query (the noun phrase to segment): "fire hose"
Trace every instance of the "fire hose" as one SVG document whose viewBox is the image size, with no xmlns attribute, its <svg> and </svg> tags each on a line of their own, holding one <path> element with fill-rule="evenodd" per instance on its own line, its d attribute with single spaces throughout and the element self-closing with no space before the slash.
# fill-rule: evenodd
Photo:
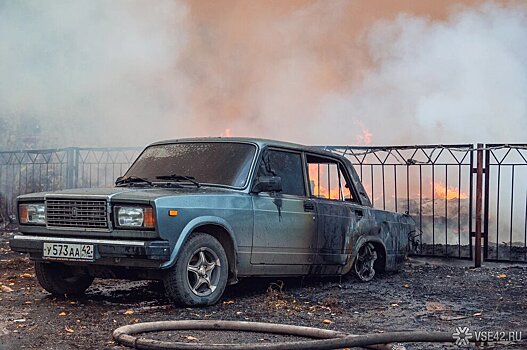
<svg viewBox="0 0 527 350">
<path fill-rule="evenodd" d="M 355 347 L 363 347 L 381 350 L 402 350 L 406 348 L 398 343 L 433 342 L 452 343 L 456 341 L 452 333 L 446 332 L 388 332 L 376 334 L 354 335 L 341 332 L 309 327 L 257 322 L 209 320 L 184 320 L 180 321 L 163 321 L 139 323 L 120 327 L 114 330 L 113 337 L 117 342 L 125 346 L 137 349 L 153 350 L 164 349 L 210 350 L 308 350 L 337 349 Z M 136 334 L 152 332 L 173 331 L 184 331 L 182 330 L 213 331 L 228 331 L 251 332 L 310 338 L 310 340 L 249 344 L 226 344 L 171 342 L 135 337 Z M 467 336 L 466 341 L 475 342 L 475 340 Z"/>
</svg>

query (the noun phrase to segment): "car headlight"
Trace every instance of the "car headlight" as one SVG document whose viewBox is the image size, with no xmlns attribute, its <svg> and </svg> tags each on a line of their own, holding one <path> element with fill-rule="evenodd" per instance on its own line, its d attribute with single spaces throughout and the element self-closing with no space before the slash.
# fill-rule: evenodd
<svg viewBox="0 0 527 350">
<path fill-rule="evenodd" d="M 44 203 L 24 203 L 19 205 L 19 220 L 21 224 L 27 224 L 44 225 L 46 224 L 45 205 Z"/>
<path fill-rule="evenodd" d="M 115 206 L 114 208 L 116 225 L 119 227 L 138 228 L 154 228 L 155 222 L 153 213 L 153 209 L 150 207 L 126 206 Z"/>
</svg>

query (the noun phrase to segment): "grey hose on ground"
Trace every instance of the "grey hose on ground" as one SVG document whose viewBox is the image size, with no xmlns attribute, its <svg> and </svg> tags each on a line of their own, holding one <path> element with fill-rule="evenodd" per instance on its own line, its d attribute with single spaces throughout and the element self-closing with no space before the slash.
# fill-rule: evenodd
<svg viewBox="0 0 527 350">
<path fill-rule="evenodd" d="M 379 349 L 399 349 L 404 348 L 392 343 L 419 342 L 440 342 L 451 343 L 455 341 L 452 334 L 448 332 L 392 332 L 364 335 L 352 335 L 340 332 L 316 328 L 279 324 L 255 322 L 235 321 L 191 320 L 165 321 L 141 323 L 120 327 L 113 332 L 114 339 L 121 344 L 132 348 L 153 350 L 164 349 L 212 350 L 282 350 L 335 349 L 355 347 L 365 347 Z M 134 334 L 151 332 L 168 331 L 173 330 L 201 330 L 254 332 L 261 333 L 287 335 L 309 338 L 312 340 L 254 344 L 208 344 L 160 341 L 152 339 L 138 338 Z"/>
<path fill-rule="evenodd" d="M 317 328 L 279 324 L 256 322 L 234 321 L 194 320 L 182 320 L 180 321 L 164 321 L 140 323 L 120 327 L 113 332 L 113 338 L 123 345 L 138 349 L 180 349 L 217 350 L 230 349 L 239 350 L 262 349 L 268 350 L 277 349 L 289 349 L 292 345 L 296 349 L 318 349 L 311 347 L 306 347 L 305 341 L 255 344 L 203 344 L 176 342 L 166 342 L 132 336 L 133 334 L 176 330 L 192 330 L 233 331 L 251 332 L 295 336 L 314 339 L 327 339 L 350 337 L 356 336 L 341 332 Z M 372 344 L 364 347 L 375 350 L 405 350 L 404 346 L 389 343 L 385 344 Z"/>
</svg>

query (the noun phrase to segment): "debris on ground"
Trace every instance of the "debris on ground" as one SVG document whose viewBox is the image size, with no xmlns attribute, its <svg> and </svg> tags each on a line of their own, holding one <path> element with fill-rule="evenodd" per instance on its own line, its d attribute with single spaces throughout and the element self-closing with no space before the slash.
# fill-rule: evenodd
<svg viewBox="0 0 527 350">
<path fill-rule="evenodd" d="M 446 261 L 440 264 L 417 260 L 411 260 L 399 274 L 379 274 L 372 282 L 362 283 L 352 276 L 319 278 L 248 279 L 228 288 L 222 300 L 217 305 L 201 308 L 180 308 L 173 306 L 165 296 L 161 282 L 147 281 L 97 280 L 83 297 L 51 296 L 40 287 L 34 276 L 33 266 L 28 257 L 9 251 L 5 237 L 0 234 L 0 342 L 0 348 L 52 349 L 126 349 L 113 342 L 111 335 L 115 328 L 128 324 L 152 321 L 194 319 L 212 319 L 269 322 L 324 328 L 355 334 L 375 333 L 393 331 L 454 331 L 456 327 L 468 327 L 474 330 L 497 331 L 512 331 L 527 327 L 527 292 L 527 266 L 499 265 L 476 269 Z M 283 337 L 264 334 L 185 332 L 151 334 L 155 339 L 204 343 L 211 342 L 261 342 L 284 341 Z M 435 344 L 413 344 L 410 349 L 459 349 L 455 345 Z M 503 349 L 522 349 L 525 345 L 503 344 Z"/>
</svg>

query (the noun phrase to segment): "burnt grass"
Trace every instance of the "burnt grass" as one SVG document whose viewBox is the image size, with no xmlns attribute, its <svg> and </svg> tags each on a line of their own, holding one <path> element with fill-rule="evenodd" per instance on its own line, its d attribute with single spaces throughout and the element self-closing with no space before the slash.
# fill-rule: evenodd
<svg viewBox="0 0 527 350">
<path fill-rule="evenodd" d="M 320 278 L 250 278 L 228 288 L 223 298 L 217 305 L 203 308 L 181 308 L 173 306 L 164 294 L 162 283 L 153 281 L 96 280 L 84 297 L 53 297 L 46 292 L 37 284 L 32 264 L 26 256 L 10 251 L 6 241 L 11 234 L 0 234 L 0 349 L 125 349 L 114 342 L 110 334 L 116 327 L 137 322 L 190 319 L 233 320 L 269 322 L 316 327 L 360 334 L 394 331 L 454 331 L 456 326 L 466 326 L 476 330 L 507 331 L 527 329 L 527 265 L 488 264 L 478 269 L 471 268 L 468 261 L 411 259 L 400 273 L 378 275 L 373 282 L 363 283 L 352 276 Z M 246 343 L 279 341 L 297 339 L 256 333 L 212 332 L 163 332 L 144 335 L 153 339 L 205 343 Z M 482 344 L 477 348 L 496 349 L 525 349 L 527 342 L 520 343 L 496 343 Z M 408 349 L 458 349 L 454 344 L 406 344 Z"/>
</svg>

